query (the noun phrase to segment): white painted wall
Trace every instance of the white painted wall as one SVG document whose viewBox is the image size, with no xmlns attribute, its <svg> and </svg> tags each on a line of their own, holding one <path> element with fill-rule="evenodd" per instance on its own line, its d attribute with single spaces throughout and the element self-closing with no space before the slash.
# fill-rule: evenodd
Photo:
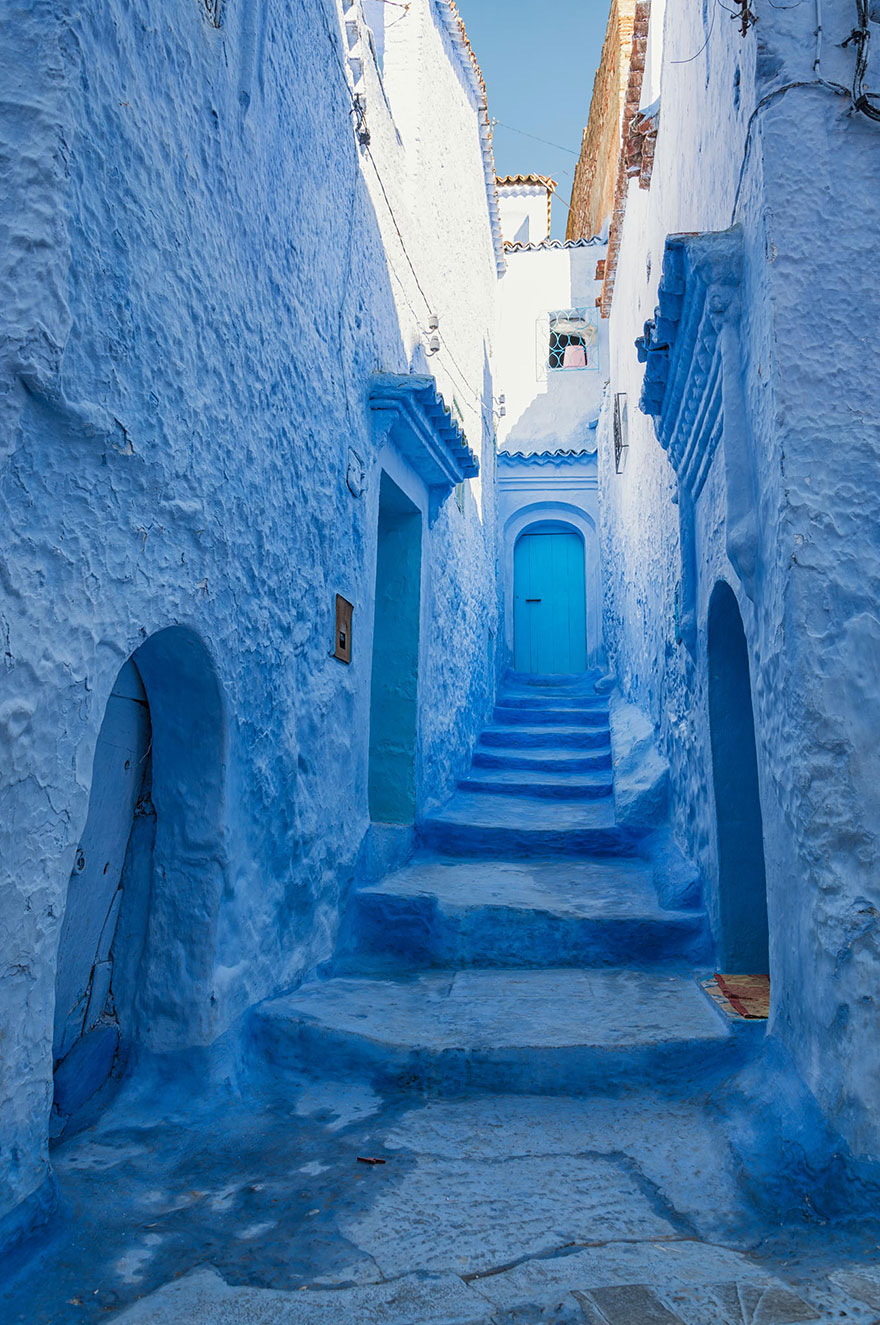
<svg viewBox="0 0 880 1325">
<path fill-rule="evenodd" d="M 547 364 L 549 349 L 548 313 L 555 309 L 582 307 L 593 309 L 602 283 L 595 280 L 596 263 L 605 256 L 606 246 L 596 243 L 581 247 L 548 246 L 521 252 L 509 252 L 507 269 L 500 283 L 497 346 L 496 390 L 505 396 L 506 415 L 498 424 L 498 445 L 503 449 L 529 452 L 564 449 L 596 451 L 595 427 L 608 374 L 607 325 L 599 319 L 599 370 L 549 370 Z"/>
<path fill-rule="evenodd" d="M 547 189 L 541 185 L 500 185 L 498 192 L 502 231 L 505 241 L 516 243 L 538 243 L 549 237 L 549 211 Z"/>
<path fill-rule="evenodd" d="M 484 475 L 491 480 L 494 452 L 492 445 L 492 370 L 497 270 L 489 223 L 489 203 L 480 133 L 479 99 L 474 89 L 470 59 L 446 29 L 446 0 L 413 0 L 409 7 L 384 18 L 381 73 L 367 32 L 380 26 L 375 7 L 341 1 L 340 17 L 349 47 L 349 64 L 355 90 L 363 94 L 371 144 L 360 155 L 362 172 L 374 204 L 411 371 L 432 373 L 444 399 L 461 423 L 471 447 L 481 458 Z M 439 317 L 441 348 L 437 354 L 426 354 L 429 316 Z M 482 512 L 482 477 L 467 483 Z"/>
</svg>

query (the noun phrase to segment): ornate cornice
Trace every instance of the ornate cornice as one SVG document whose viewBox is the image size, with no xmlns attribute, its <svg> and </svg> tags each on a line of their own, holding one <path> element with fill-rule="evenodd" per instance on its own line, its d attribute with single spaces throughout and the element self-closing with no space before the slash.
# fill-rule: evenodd
<svg viewBox="0 0 880 1325">
<path fill-rule="evenodd" d="M 507 466 L 533 465 L 544 466 L 563 464 L 571 464 L 595 458 L 597 450 L 577 449 L 570 449 L 561 451 L 523 452 L 498 451 L 498 463 Z"/>
<path fill-rule="evenodd" d="M 598 245 L 603 245 L 605 241 L 599 235 L 589 238 L 574 240 L 547 239 L 536 242 L 527 242 L 505 241 L 503 246 L 506 253 L 525 252 L 536 252 L 548 250 L 554 250 L 588 248 Z"/>
<path fill-rule="evenodd" d="M 668 236 L 655 314 L 635 343 L 639 358 L 646 366 L 639 408 L 654 419 L 657 436 L 681 480 L 692 490 L 698 489 L 718 439 L 721 404 L 720 363 L 717 352 L 720 329 L 725 320 L 738 320 L 742 259 L 742 240 L 738 227 L 724 232 Z"/>
<path fill-rule="evenodd" d="M 742 235 L 738 226 L 718 233 L 672 235 L 667 239 L 656 311 L 635 343 L 639 358 L 646 366 L 639 408 L 653 418 L 656 433 L 677 475 L 682 566 L 681 611 L 681 638 L 694 655 L 697 639 L 698 536 L 695 509 L 716 453 L 722 448 L 726 496 L 725 540 L 728 557 L 750 598 L 755 596 L 760 557 L 757 482 L 753 439 L 745 394 L 741 328 Z"/>
<path fill-rule="evenodd" d="M 376 375 L 370 382 L 369 404 L 378 425 L 412 468 L 423 481 L 431 494 L 432 506 L 436 509 L 457 484 L 480 473 L 478 459 L 470 448 L 463 432 L 438 392 L 434 378 L 428 375 L 390 374 Z"/>
</svg>

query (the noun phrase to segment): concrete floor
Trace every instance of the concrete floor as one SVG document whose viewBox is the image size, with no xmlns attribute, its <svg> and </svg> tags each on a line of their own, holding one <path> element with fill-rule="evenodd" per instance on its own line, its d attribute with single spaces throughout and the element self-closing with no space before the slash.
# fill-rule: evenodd
<svg viewBox="0 0 880 1325">
<path fill-rule="evenodd" d="M 730 1120 L 712 1099 L 684 1099 L 642 1092 L 630 1099 L 492 1095 L 448 1100 L 376 1093 L 365 1081 L 251 1079 L 246 1096 L 219 1082 L 206 1091 L 194 1072 L 170 1082 L 165 1064 L 144 1064 L 92 1127 L 58 1146 L 54 1156 L 65 1209 L 50 1236 L 9 1274 L 0 1298 L 2 1320 L 19 1325 L 52 1325 L 120 1319 L 133 1325 L 315 1323 L 593 1321 L 610 1325 L 783 1325 L 804 1320 L 860 1325 L 880 1320 L 880 1225 L 825 1217 L 806 1201 L 780 1225 L 755 1203 L 750 1178 L 730 1143 Z M 357 1157 L 385 1159 L 385 1164 L 362 1164 Z"/>
</svg>

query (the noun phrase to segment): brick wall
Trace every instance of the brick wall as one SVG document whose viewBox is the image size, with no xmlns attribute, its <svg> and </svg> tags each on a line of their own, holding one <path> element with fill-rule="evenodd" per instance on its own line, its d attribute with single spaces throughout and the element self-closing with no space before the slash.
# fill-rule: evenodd
<svg viewBox="0 0 880 1325">
<path fill-rule="evenodd" d="M 595 77 L 588 121 L 582 137 L 581 153 L 576 168 L 566 238 L 572 240 L 591 237 L 598 233 L 612 211 L 618 170 L 622 116 L 628 85 L 636 0 L 612 0 L 600 63 Z"/>
</svg>

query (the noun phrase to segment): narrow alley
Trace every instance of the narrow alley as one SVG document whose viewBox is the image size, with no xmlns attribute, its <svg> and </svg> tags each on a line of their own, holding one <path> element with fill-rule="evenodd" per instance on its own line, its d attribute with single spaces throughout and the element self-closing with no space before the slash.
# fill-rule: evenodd
<svg viewBox="0 0 880 1325">
<path fill-rule="evenodd" d="M 880 313 L 880 10 L 874 0 L 610 0 L 547 11 L 516 0 L 0 0 L 0 1320 L 21 1325 L 880 1325 L 880 429 L 876 337 Z"/>
</svg>

